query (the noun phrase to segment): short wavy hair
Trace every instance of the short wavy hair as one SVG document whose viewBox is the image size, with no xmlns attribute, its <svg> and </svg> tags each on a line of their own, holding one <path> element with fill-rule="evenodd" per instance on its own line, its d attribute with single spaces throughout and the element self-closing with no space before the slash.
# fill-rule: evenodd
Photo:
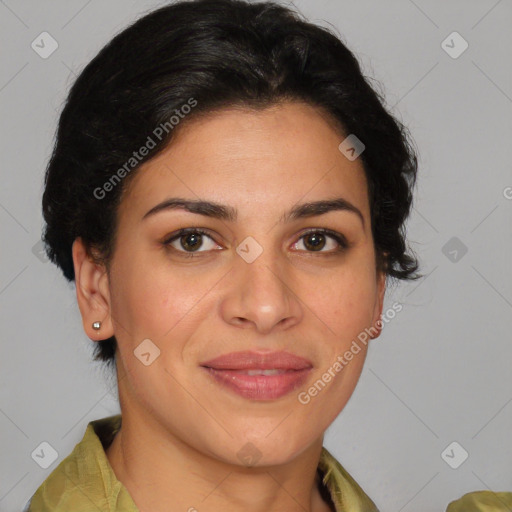
<svg viewBox="0 0 512 512">
<path fill-rule="evenodd" d="M 114 252 L 118 208 L 122 195 L 141 163 L 148 161 L 168 145 L 177 131 L 169 128 L 169 119 L 193 98 L 197 104 L 180 123 L 180 127 L 202 114 L 237 106 L 262 109 L 286 100 L 307 102 L 332 119 L 344 134 L 355 134 L 366 146 L 360 157 L 366 174 L 377 267 L 389 277 L 404 280 L 417 278 L 418 262 L 407 247 L 404 224 L 410 212 L 417 171 L 417 158 L 408 130 L 386 110 L 384 100 L 363 75 L 357 59 L 339 38 L 329 30 L 308 22 L 297 12 L 275 2 L 252 3 L 244 0 L 185 0 L 151 11 L 114 37 L 81 72 L 71 88 L 60 117 L 52 155 L 47 167 L 42 205 L 45 223 L 43 239 L 48 257 L 58 266 L 69 281 L 75 280 L 71 246 L 77 237 L 82 237 L 91 257 L 108 265 Z M 155 128 L 166 127 L 160 138 L 154 137 L 156 143 L 121 181 L 100 198 L 98 191 L 133 158 L 133 153 L 145 144 Z M 115 363 L 116 339 L 112 337 L 96 344 L 94 359 Z"/>
</svg>

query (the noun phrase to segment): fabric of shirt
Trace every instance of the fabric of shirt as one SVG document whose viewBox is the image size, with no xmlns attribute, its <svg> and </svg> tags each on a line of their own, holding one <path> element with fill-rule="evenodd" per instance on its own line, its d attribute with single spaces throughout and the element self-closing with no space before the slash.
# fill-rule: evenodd
<svg viewBox="0 0 512 512">
<path fill-rule="evenodd" d="M 106 450 L 121 427 L 121 414 L 90 422 L 81 441 L 77 444 L 71 454 L 62 461 L 41 485 L 37 490 L 26 507 L 26 512 L 139 512 L 132 498 L 122 483 L 117 479 L 104 450 Z M 376 506 L 355 481 L 327 450 L 323 447 L 318 468 L 323 486 L 321 492 L 324 499 L 330 499 L 332 507 L 337 512 L 378 512 Z"/>
<path fill-rule="evenodd" d="M 467 493 L 459 499 L 449 504 L 446 512 L 512 512 L 512 492 L 494 492 L 485 490 Z"/>
<path fill-rule="evenodd" d="M 24 512 L 140 512 L 124 485 L 117 479 L 104 450 L 106 450 L 121 427 L 121 415 L 116 415 L 90 422 L 81 441 L 77 444 L 71 454 L 63 460 L 40 486 L 25 507 Z M 323 497 L 336 512 L 378 512 L 377 507 L 356 482 L 326 448 L 322 447 L 321 456 L 317 470 L 321 478 L 322 485 L 320 491 Z M 491 493 L 483 492 L 472 498 L 469 494 L 451 504 L 446 512 L 494 512 L 512 510 L 512 493 Z M 490 494 L 498 496 L 502 494 L 507 495 L 500 498 L 507 508 L 496 508 L 496 501 L 487 501 Z"/>
</svg>

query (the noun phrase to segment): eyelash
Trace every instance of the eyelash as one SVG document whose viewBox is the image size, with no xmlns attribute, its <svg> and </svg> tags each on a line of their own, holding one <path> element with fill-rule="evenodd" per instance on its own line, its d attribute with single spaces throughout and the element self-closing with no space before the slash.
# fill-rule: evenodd
<svg viewBox="0 0 512 512">
<path fill-rule="evenodd" d="M 309 253 L 313 256 L 322 255 L 333 255 L 341 253 L 348 249 L 349 245 L 345 237 L 341 234 L 331 230 L 323 228 L 313 228 L 303 233 L 296 242 L 311 234 L 323 234 L 335 240 L 340 245 L 337 249 L 329 251 L 304 251 Z M 200 257 L 201 254 L 208 251 L 182 251 L 169 246 L 170 244 L 176 240 L 187 234 L 198 234 L 206 236 L 216 243 L 217 243 L 213 238 L 208 231 L 200 228 L 184 228 L 173 234 L 162 242 L 162 245 L 179 253 L 181 257 L 188 258 L 195 258 Z"/>
</svg>

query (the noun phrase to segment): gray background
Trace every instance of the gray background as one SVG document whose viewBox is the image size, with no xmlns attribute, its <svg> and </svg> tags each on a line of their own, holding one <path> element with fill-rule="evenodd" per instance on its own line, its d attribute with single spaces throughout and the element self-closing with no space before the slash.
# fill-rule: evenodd
<svg viewBox="0 0 512 512">
<path fill-rule="evenodd" d="M 511 189 L 512 7 L 510 0 L 449 1 L 399 0 L 385 2 L 322 0 L 296 0 L 295 5 L 314 22 L 334 26 L 362 62 L 366 73 L 381 81 L 388 103 L 409 127 L 420 150 L 420 176 L 415 208 L 407 228 L 413 249 L 420 255 L 425 279 L 411 284 L 402 284 L 387 293 L 386 307 L 399 300 L 404 308 L 386 327 L 380 338 L 372 343 L 363 375 L 349 404 L 327 432 L 325 443 L 384 512 L 444 511 L 448 503 L 468 491 L 484 489 L 512 491 L 512 363 Z M 1 68 L 0 72 L 1 138 L 0 224 L 2 238 L 0 276 L 1 359 L 0 420 L 1 437 L 0 510 L 18 511 L 47 476 L 82 437 L 88 421 L 119 412 L 112 380 L 99 364 L 90 362 L 92 344 L 83 332 L 74 289 L 53 265 L 36 255 L 42 224 L 40 205 L 44 169 L 51 150 L 58 113 L 74 76 L 114 34 L 148 9 L 165 2 L 145 1 L 21 1 L 0 1 Z M 45 440 L 57 450 L 60 458 L 47 469 L 39 468 L 30 455 Z M 30 46 L 42 31 L 48 31 L 60 46 L 48 59 L 42 59 Z M 470 455 L 457 469 L 452 469 L 440 455 L 451 442 L 457 441 Z M 440 44 L 455 30 L 470 44 L 458 58 L 449 57 Z M 449 453 L 453 464 L 460 456 L 460 447 Z M 453 51 L 461 49 L 460 41 L 447 40 Z"/>
</svg>

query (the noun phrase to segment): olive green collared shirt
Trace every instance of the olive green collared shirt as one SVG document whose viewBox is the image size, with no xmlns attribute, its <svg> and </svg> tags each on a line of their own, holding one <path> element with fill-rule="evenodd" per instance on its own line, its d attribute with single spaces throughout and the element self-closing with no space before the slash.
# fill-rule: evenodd
<svg viewBox="0 0 512 512">
<path fill-rule="evenodd" d="M 90 422 L 82 439 L 75 447 L 71 454 L 65 458 L 40 486 L 26 506 L 24 512 L 140 512 L 127 490 L 117 478 L 108 460 L 105 452 L 121 426 L 121 414 Z M 379 512 L 374 503 L 335 458 L 323 446 L 317 471 L 321 478 L 322 485 L 320 489 L 322 496 L 336 512 Z M 512 510 L 512 493 L 494 493 L 487 490 L 468 494 L 449 505 L 447 512 L 498 512 Z"/>
<path fill-rule="evenodd" d="M 37 490 L 27 505 L 26 512 L 140 512 L 127 490 L 117 478 L 107 458 L 105 451 L 121 427 L 121 414 L 90 422 L 82 440 L 77 444 L 71 454 L 62 461 Z M 330 500 L 333 508 L 337 512 L 378 512 L 376 506 L 355 481 L 327 450 L 323 446 L 318 469 L 322 482 L 321 492 L 325 500 Z"/>
</svg>

